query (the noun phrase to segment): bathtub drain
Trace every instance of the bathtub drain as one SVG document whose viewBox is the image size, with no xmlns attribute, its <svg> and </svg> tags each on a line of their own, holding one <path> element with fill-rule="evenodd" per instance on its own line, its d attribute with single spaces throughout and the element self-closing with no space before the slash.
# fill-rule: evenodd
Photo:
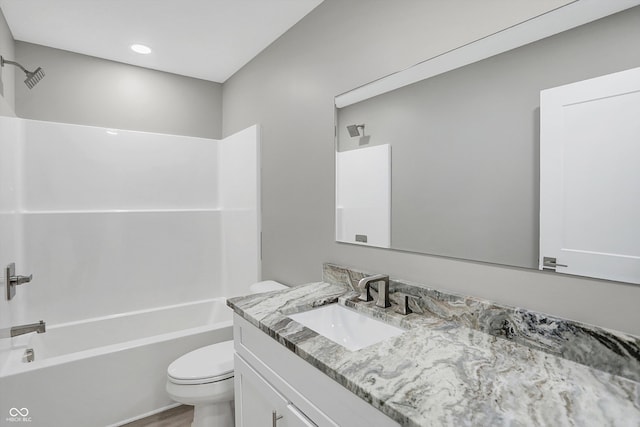
<svg viewBox="0 0 640 427">
<path fill-rule="evenodd" d="M 24 357 L 27 363 L 32 362 L 35 360 L 35 356 L 34 349 L 30 348 L 29 348 L 25 350 L 25 352 Z"/>
</svg>

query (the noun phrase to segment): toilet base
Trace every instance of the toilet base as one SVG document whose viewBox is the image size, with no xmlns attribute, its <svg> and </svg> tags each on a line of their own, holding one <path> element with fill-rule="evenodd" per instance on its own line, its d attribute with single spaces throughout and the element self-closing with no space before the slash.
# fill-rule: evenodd
<svg viewBox="0 0 640 427">
<path fill-rule="evenodd" d="M 233 411 L 233 401 L 228 402 L 195 404 L 194 407 L 194 418 L 191 427 L 235 427 L 235 421 Z"/>
<path fill-rule="evenodd" d="M 188 405 L 194 406 L 194 419 L 191 427 L 234 427 L 234 419 L 233 402 L 234 396 L 233 377 L 224 380 L 210 383 L 189 385 L 183 384 L 176 384 L 169 380 L 166 384 L 166 389 L 169 396 L 176 401 Z"/>
</svg>

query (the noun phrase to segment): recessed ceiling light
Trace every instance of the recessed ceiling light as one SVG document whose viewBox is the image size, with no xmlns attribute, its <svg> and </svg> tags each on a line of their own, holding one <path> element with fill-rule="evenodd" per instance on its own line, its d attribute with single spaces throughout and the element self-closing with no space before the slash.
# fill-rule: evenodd
<svg viewBox="0 0 640 427">
<path fill-rule="evenodd" d="M 148 47 L 148 46 L 140 44 L 134 44 L 130 46 L 131 50 L 132 50 L 137 53 L 142 54 L 147 54 L 151 53 L 151 48 Z"/>
</svg>

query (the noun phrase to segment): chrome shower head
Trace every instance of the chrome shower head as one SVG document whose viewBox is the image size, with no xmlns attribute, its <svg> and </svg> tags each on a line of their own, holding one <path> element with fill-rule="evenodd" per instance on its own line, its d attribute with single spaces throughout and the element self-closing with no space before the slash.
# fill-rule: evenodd
<svg viewBox="0 0 640 427">
<path fill-rule="evenodd" d="M 359 129 L 362 128 L 362 137 L 364 134 L 364 129 L 365 125 L 363 124 L 359 124 L 361 125 L 348 125 L 346 126 L 349 133 L 350 137 L 356 137 L 361 136 L 360 131 Z"/>
<path fill-rule="evenodd" d="M 38 67 L 34 72 L 30 72 L 26 71 L 27 78 L 24 82 L 27 86 L 30 90 L 31 89 L 45 76 L 44 72 L 41 67 Z"/>
<path fill-rule="evenodd" d="M 25 73 L 27 77 L 24 82 L 29 89 L 32 89 L 45 75 L 44 71 L 39 66 L 35 71 L 31 72 L 27 70 L 20 64 L 14 61 L 6 60 L 0 55 L 0 66 L 4 67 L 5 63 L 13 65 L 18 67 Z"/>
</svg>

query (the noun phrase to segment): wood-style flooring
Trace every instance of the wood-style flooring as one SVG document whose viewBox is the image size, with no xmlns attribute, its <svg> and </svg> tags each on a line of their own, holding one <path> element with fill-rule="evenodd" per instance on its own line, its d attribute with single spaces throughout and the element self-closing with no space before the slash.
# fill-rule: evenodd
<svg viewBox="0 0 640 427">
<path fill-rule="evenodd" d="M 148 417 L 125 424 L 120 427 L 190 427 L 193 420 L 193 406 L 185 405 L 181 405 L 176 407 Z"/>
</svg>

